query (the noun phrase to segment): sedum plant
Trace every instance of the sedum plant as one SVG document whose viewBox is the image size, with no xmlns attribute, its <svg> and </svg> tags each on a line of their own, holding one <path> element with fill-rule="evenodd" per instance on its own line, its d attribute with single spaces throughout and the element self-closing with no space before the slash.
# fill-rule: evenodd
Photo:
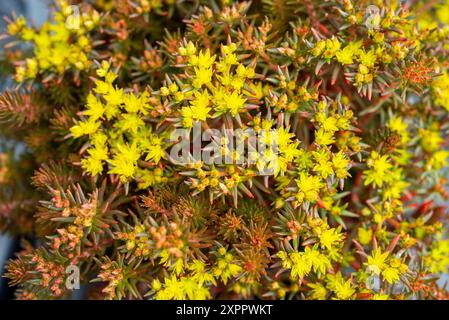
<svg viewBox="0 0 449 320">
<path fill-rule="evenodd" d="M 449 135 L 449 24 L 447 1 L 368 1 L 360 0 L 294 1 L 124 0 L 56 1 L 49 21 L 37 28 L 22 17 L 9 17 L 1 65 L 2 73 L 14 79 L 14 85 L 0 95 L 0 229 L 23 239 L 22 250 L 6 265 L 6 274 L 19 299 L 65 299 L 73 294 L 71 269 L 76 268 L 86 299 L 448 299 L 445 282 L 439 279 L 449 268 L 447 166 Z M 237 149 L 229 140 L 243 142 L 243 149 Z"/>
</svg>

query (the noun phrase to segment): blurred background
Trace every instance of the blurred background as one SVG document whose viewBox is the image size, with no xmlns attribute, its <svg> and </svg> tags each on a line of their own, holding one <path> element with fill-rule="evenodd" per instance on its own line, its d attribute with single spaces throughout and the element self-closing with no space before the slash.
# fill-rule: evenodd
<svg viewBox="0 0 449 320">
<path fill-rule="evenodd" d="M 38 26 L 42 24 L 47 19 L 49 3 L 49 0 L 0 0 L 0 33 L 4 32 L 6 25 L 4 19 L 5 16 L 11 16 L 12 12 L 14 12 L 18 15 L 24 15 L 28 19 Z M 18 247 L 17 241 L 6 235 L 0 233 L 0 276 L 3 274 L 4 264 Z M 0 277 L 0 300 L 13 298 L 12 291 L 8 287 L 6 279 Z M 10 85 L 9 81 L 0 74 L 0 90 L 3 91 Z M 0 43 L 0 49 L 1 51 L 4 45 Z"/>
</svg>

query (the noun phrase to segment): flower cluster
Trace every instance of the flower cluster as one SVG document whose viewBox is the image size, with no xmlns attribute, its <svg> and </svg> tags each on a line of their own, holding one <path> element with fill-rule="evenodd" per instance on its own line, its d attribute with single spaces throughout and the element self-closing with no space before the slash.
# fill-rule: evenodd
<svg viewBox="0 0 449 320">
<path fill-rule="evenodd" d="M 81 71 L 89 67 L 91 63 L 89 56 L 92 49 L 92 44 L 87 34 L 99 24 L 100 16 L 97 11 L 91 10 L 87 13 L 77 15 L 65 0 L 59 0 L 58 4 L 61 10 L 55 13 L 53 22 L 46 22 L 37 30 L 27 26 L 26 20 L 23 16 L 8 25 L 7 31 L 10 36 L 17 37 L 23 41 L 32 43 L 34 56 L 26 59 L 24 63 L 21 63 L 17 66 L 15 74 L 16 81 L 20 83 L 29 79 L 35 79 L 38 75 L 42 75 L 50 73 L 63 74 L 70 66 L 77 70 Z"/>
<path fill-rule="evenodd" d="M 102 173 L 105 163 L 109 163 L 110 169 L 107 173 L 119 175 L 122 183 L 132 179 L 140 179 L 151 185 L 151 179 L 149 183 L 147 175 L 155 175 L 155 172 L 139 168 L 138 161 L 142 157 L 155 167 L 164 156 L 164 139 L 156 133 L 152 133 L 152 127 L 146 124 L 144 120 L 149 114 L 152 109 L 149 94 L 145 91 L 138 95 L 132 92 L 127 93 L 113 84 L 117 74 L 110 70 L 109 62 L 104 61 L 96 74 L 104 80 L 96 80 L 93 92 L 88 95 L 86 109 L 82 114 L 87 119 L 78 122 L 70 129 L 73 137 L 89 136 L 90 147 L 86 150 L 89 155 L 81 161 L 83 169 L 88 173 L 94 176 Z"/>
</svg>

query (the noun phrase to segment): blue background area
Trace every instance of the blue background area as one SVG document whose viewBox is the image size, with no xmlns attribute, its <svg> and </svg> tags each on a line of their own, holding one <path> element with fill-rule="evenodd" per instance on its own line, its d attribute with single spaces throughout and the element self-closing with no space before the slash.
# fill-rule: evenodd
<svg viewBox="0 0 449 320">
<path fill-rule="evenodd" d="M 23 15 L 39 27 L 47 18 L 48 14 L 49 1 L 43 0 L 0 0 L 0 33 L 3 33 L 6 25 L 2 17 L 6 16 L 11 17 L 11 13 L 14 12 L 18 15 Z M 11 253 L 14 242 L 9 236 L 0 234 L 0 277 L 3 273 L 4 262 L 8 259 Z M 7 298 L 7 284 L 6 279 L 2 278 L 0 280 L 0 298 Z M 0 88 L 3 89 L 7 86 L 6 82 L 1 80 L 0 76 Z M 1 43 L 0 48 L 2 48 Z"/>
</svg>

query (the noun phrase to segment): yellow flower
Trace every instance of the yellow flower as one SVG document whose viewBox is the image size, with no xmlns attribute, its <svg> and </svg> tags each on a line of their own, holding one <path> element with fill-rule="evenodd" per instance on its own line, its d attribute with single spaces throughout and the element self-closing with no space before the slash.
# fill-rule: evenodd
<svg viewBox="0 0 449 320">
<path fill-rule="evenodd" d="M 337 61 L 345 65 L 349 64 L 353 64 L 354 62 L 353 60 L 354 58 L 361 46 L 361 41 L 357 41 L 359 42 L 351 42 L 341 50 L 337 51 L 335 55 L 337 59 Z"/>
<path fill-rule="evenodd" d="M 314 248 L 306 247 L 303 253 L 302 254 L 304 261 L 308 261 L 311 265 L 313 270 L 316 272 L 320 272 L 321 274 L 325 274 L 327 270 L 328 269 L 332 268 L 330 259 L 327 255 L 322 253 L 315 247 Z"/>
<path fill-rule="evenodd" d="M 68 29 L 66 23 L 74 24 L 72 15 L 67 17 L 62 15 L 63 8 L 69 8 L 66 4 L 61 6 L 61 11 L 54 12 L 52 21 L 45 22 L 38 30 L 27 28 L 25 18 L 21 17 L 8 25 L 7 29 L 9 34 L 18 36 L 22 40 L 30 42 L 34 57 L 26 59 L 26 67 L 22 66 L 17 69 L 16 80 L 21 82 L 27 79 L 32 79 L 45 71 L 62 74 L 68 69 L 84 70 L 91 64 L 88 55 L 92 49 L 92 47 L 87 36 L 88 29 L 83 26 L 75 29 Z M 82 18 L 84 22 L 93 20 L 93 12 L 84 12 Z"/>
<path fill-rule="evenodd" d="M 110 66 L 110 64 L 109 62 L 104 60 L 101 64 L 101 67 L 96 70 L 97 75 L 100 77 L 104 78 L 107 74 L 109 70 Z"/>
<path fill-rule="evenodd" d="M 98 119 L 103 117 L 105 110 L 105 109 L 101 101 L 96 98 L 92 93 L 90 93 L 87 98 L 87 105 L 86 103 L 87 110 L 83 111 L 83 115 L 85 115 L 89 116 L 90 120 L 95 121 Z"/>
<path fill-rule="evenodd" d="M 252 97 L 256 99 L 257 100 L 261 100 L 265 95 L 264 89 L 262 85 L 262 82 L 258 82 L 256 83 L 250 83 L 249 86 L 249 90 L 244 90 L 244 94 L 250 97 Z"/>
<path fill-rule="evenodd" d="M 326 60 L 330 60 L 336 53 L 340 48 L 341 46 L 341 44 L 337 38 L 333 36 L 331 39 L 327 39 L 325 40 L 326 46 L 324 51 L 322 55 Z"/>
<path fill-rule="evenodd" d="M 121 119 L 117 122 L 115 123 L 115 127 L 119 130 L 123 132 L 128 131 L 132 133 L 137 133 L 137 132 L 139 128 L 144 126 L 145 124 L 140 115 L 132 113 L 126 113 L 128 114 L 123 114 Z"/>
<path fill-rule="evenodd" d="M 164 96 L 168 96 L 170 93 L 169 89 L 166 87 L 164 86 L 160 88 L 160 93 Z"/>
<path fill-rule="evenodd" d="M 156 292 L 156 299 L 161 300 L 167 300 L 171 299 L 180 300 L 190 299 L 197 300 L 205 300 L 211 297 L 210 290 L 206 287 L 199 281 L 199 277 L 195 275 L 191 276 L 183 276 L 178 279 L 176 275 L 172 275 L 170 278 L 166 276 L 162 285 L 158 280 L 154 280 L 152 285 L 152 289 Z"/>
<path fill-rule="evenodd" d="M 327 279 L 327 286 L 330 290 L 334 292 L 336 296 L 335 298 L 337 299 L 344 300 L 351 299 L 355 293 L 355 289 L 352 287 L 350 278 L 345 281 L 345 280 L 341 273 L 339 272 L 334 275 L 330 274 L 328 274 Z"/>
<path fill-rule="evenodd" d="M 147 110 L 149 107 L 149 93 L 145 90 L 140 96 L 136 96 L 136 95 L 132 93 L 130 94 L 124 95 L 123 99 L 125 110 L 129 113 L 136 113 L 140 112 L 141 114 L 145 115 L 149 112 Z"/>
<path fill-rule="evenodd" d="M 333 136 L 333 132 L 329 131 L 326 131 L 322 128 L 321 128 L 317 131 L 316 132 L 315 139 L 315 143 L 317 143 L 319 145 L 327 145 L 331 144 L 335 142 L 335 138 Z"/>
<path fill-rule="evenodd" d="M 103 96 L 109 105 L 113 106 L 117 106 L 123 103 L 124 100 L 123 89 L 119 89 L 115 88 L 110 84 L 108 90 L 108 92 Z"/>
<path fill-rule="evenodd" d="M 339 230 L 334 228 L 329 228 L 331 229 L 326 230 L 320 234 L 319 235 L 320 243 L 321 247 L 329 250 L 333 249 L 334 245 L 340 243 L 342 240 L 342 236 L 339 232 Z"/>
<path fill-rule="evenodd" d="M 289 132 L 290 128 L 289 127 L 285 128 L 286 127 L 281 126 L 274 132 L 275 138 L 278 146 L 279 152 L 280 153 L 284 156 L 290 161 L 294 159 L 299 154 L 299 150 L 297 149 L 298 143 L 299 142 L 292 142 L 292 138 L 294 138 L 295 134 Z"/>
<path fill-rule="evenodd" d="M 378 294 L 374 294 L 372 298 L 374 300 L 389 300 L 389 295 L 385 294 L 384 294 L 376 293 Z"/>
<path fill-rule="evenodd" d="M 428 129 L 420 128 L 418 132 L 419 135 L 421 139 L 421 145 L 424 150 L 428 152 L 433 152 L 439 149 L 440 145 L 443 141 L 442 137 L 440 135 L 439 131 L 437 131 L 436 125 L 432 125 L 432 127 Z"/>
<path fill-rule="evenodd" d="M 216 56 L 215 55 L 211 56 L 210 54 L 210 50 L 208 49 L 204 52 L 204 54 L 202 50 L 197 57 L 196 55 L 191 55 L 189 58 L 189 63 L 193 66 L 197 66 L 200 68 L 205 69 L 209 69 L 213 64 L 216 58 Z"/>
<path fill-rule="evenodd" d="M 231 115 L 235 117 L 241 110 L 243 107 L 246 101 L 247 100 L 243 98 L 241 94 L 240 94 L 236 91 L 232 92 L 232 94 L 224 94 L 223 99 L 223 104 L 219 107 L 221 108 L 217 108 L 217 112 L 224 109 L 226 111 L 230 111 Z"/>
<path fill-rule="evenodd" d="M 424 261 L 427 268 L 429 268 L 430 272 L 438 274 L 440 273 L 447 272 L 449 265 L 449 240 L 445 240 L 441 239 L 441 235 L 438 235 L 438 240 L 433 243 L 429 254 L 425 257 Z"/>
<path fill-rule="evenodd" d="M 237 56 L 233 53 L 236 51 L 237 47 L 236 43 L 232 43 L 228 45 L 223 45 L 221 46 L 221 50 L 224 56 L 224 58 L 222 62 L 222 65 L 224 65 L 226 70 L 229 66 L 230 66 L 238 64 Z"/>
<path fill-rule="evenodd" d="M 372 229 L 366 229 L 361 227 L 359 228 L 358 229 L 358 237 L 359 241 L 362 245 L 366 245 L 370 243 L 372 238 Z"/>
<path fill-rule="evenodd" d="M 333 155 L 332 160 L 332 164 L 336 173 L 337 178 L 342 179 L 346 178 L 349 174 L 347 170 L 348 170 L 349 163 L 349 159 L 347 159 L 342 151 L 339 152 Z"/>
<path fill-rule="evenodd" d="M 150 160 L 156 162 L 154 163 L 158 164 L 161 158 L 165 158 L 165 150 L 163 146 L 163 143 L 161 138 L 154 135 L 149 139 L 148 144 L 146 148 L 148 152 L 146 157 L 145 160 L 148 161 Z"/>
<path fill-rule="evenodd" d="M 440 150 L 435 152 L 434 152 L 428 163 L 430 167 L 434 170 L 439 170 L 448 165 L 447 160 L 449 156 L 449 151 L 445 150 Z"/>
<path fill-rule="evenodd" d="M 314 47 L 311 51 L 311 52 L 314 56 L 318 56 L 321 55 L 324 50 L 326 46 L 326 42 L 323 40 L 319 40 Z"/>
<path fill-rule="evenodd" d="M 367 266 L 367 271 L 374 274 L 379 275 L 387 266 L 386 261 L 388 257 L 388 252 L 384 252 L 383 254 L 379 248 L 375 250 L 374 250 L 368 258 L 367 263 L 365 263 Z"/>
<path fill-rule="evenodd" d="M 403 122 L 402 118 L 400 117 L 391 117 L 387 125 L 390 129 L 391 130 L 397 132 L 401 134 L 405 132 L 408 126 L 407 123 Z"/>
<path fill-rule="evenodd" d="M 193 127 L 194 118 L 192 109 L 189 107 L 183 107 L 181 110 L 182 121 L 182 125 L 186 128 L 189 128 Z"/>
<path fill-rule="evenodd" d="M 448 111 L 449 111 L 449 74 L 446 70 L 443 74 L 436 78 L 433 83 L 433 90 L 435 97 L 435 103 L 442 106 L 444 108 Z"/>
<path fill-rule="evenodd" d="M 137 161 L 140 157 L 140 153 L 135 144 L 130 146 L 126 144 L 117 144 L 113 150 L 115 154 L 111 160 L 107 161 L 111 164 L 111 168 L 108 173 L 111 174 L 118 174 L 122 182 L 126 182 L 127 181 L 134 176 L 136 169 L 136 165 Z"/>
<path fill-rule="evenodd" d="M 205 91 L 201 93 L 195 93 L 195 99 L 190 102 L 194 118 L 197 120 L 204 121 L 208 118 L 208 114 L 211 109 L 212 108 L 208 107 L 210 102 L 210 97 L 208 91 Z"/>
<path fill-rule="evenodd" d="M 20 16 L 14 21 L 8 24 L 7 29 L 8 34 L 13 36 L 18 34 L 22 30 L 25 28 L 27 23 L 25 18 L 24 16 Z"/>
<path fill-rule="evenodd" d="M 189 41 L 186 47 L 180 47 L 178 51 L 182 56 L 188 56 L 192 55 L 196 53 L 196 48 L 192 41 Z"/>
<path fill-rule="evenodd" d="M 401 196 L 403 191 L 409 186 L 408 182 L 404 181 L 401 169 L 397 169 L 390 173 L 388 180 L 388 184 L 385 185 L 382 190 L 383 198 L 384 200 L 391 199 L 399 199 Z"/>
<path fill-rule="evenodd" d="M 296 195 L 297 200 L 301 203 L 305 201 L 314 201 L 318 199 L 319 192 L 322 184 L 319 178 L 321 177 L 308 175 L 307 173 L 301 172 L 300 174 L 300 178 L 295 181 L 299 189 Z"/>
<path fill-rule="evenodd" d="M 290 270 L 290 277 L 295 280 L 304 278 L 306 276 L 313 270 L 322 274 L 325 274 L 328 268 L 332 268 L 331 263 L 329 259 L 326 255 L 319 252 L 315 246 L 314 248 L 306 247 L 304 252 L 294 252 L 288 253 L 284 251 L 279 251 L 277 255 L 281 260 L 282 268 Z"/>
<path fill-rule="evenodd" d="M 306 285 L 312 289 L 312 291 L 311 298 L 317 300 L 326 300 L 327 295 L 327 291 L 325 287 L 320 283 L 309 283 Z"/>
<path fill-rule="evenodd" d="M 345 47 L 344 49 L 337 52 L 336 55 L 337 61 L 344 65 L 347 64 L 353 64 L 354 61 L 353 60 L 354 53 L 349 50 L 348 47 Z"/>
<path fill-rule="evenodd" d="M 71 132 L 74 138 L 76 138 L 80 137 L 84 135 L 91 135 L 97 132 L 101 124 L 100 122 L 90 121 L 82 121 L 80 122 L 79 122 L 70 129 Z"/>
<path fill-rule="evenodd" d="M 333 117 L 329 117 L 323 112 L 319 112 L 315 117 L 319 123 L 321 128 L 322 128 L 327 132 L 332 132 L 338 131 L 337 123 L 337 119 Z"/>
<path fill-rule="evenodd" d="M 27 77 L 30 78 L 35 78 L 38 72 L 38 63 L 36 59 L 32 58 L 27 58 L 26 61 Z"/>
<path fill-rule="evenodd" d="M 373 184 L 374 187 L 382 187 L 383 183 L 387 181 L 391 176 L 391 170 L 393 166 L 390 164 L 389 159 L 387 155 L 380 156 L 376 151 L 372 151 L 370 158 L 367 162 L 369 169 L 365 171 L 366 176 L 365 185 Z"/>
<path fill-rule="evenodd" d="M 103 147 L 105 147 L 108 138 L 103 132 L 99 131 L 97 132 L 91 136 L 91 141 L 94 146 Z"/>
<path fill-rule="evenodd" d="M 305 276 L 308 275 L 312 268 L 312 264 L 310 260 L 305 257 L 303 253 L 299 252 L 293 252 L 289 254 L 289 258 L 291 262 L 291 278 L 294 279 L 301 279 Z"/>
<path fill-rule="evenodd" d="M 222 246 L 218 251 L 219 254 L 216 265 L 212 268 L 212 272 L 215 277 L 222 280 L 225 285 L 230 278 L 234 277 L 242 271 L 242 267 L 233 262 L 234 258 L 232 254 L 227 252 L 227 250 Z"/>
<path fill-rule="evenodd" d="M 111 84 L 100 80 L 96 80 L 94 83 L 95 85 L 94 92 L 100 94 L 106 94 L 109 92 L 111 85 Z"/>
<path fill-rule="evenodd" d="M 376 53 L 374 50 L 374 49 L 369 50 L 371 51 L 365 52 L 362 50 L 359 51 L 359 60 L 361 64 L 362 65 L 367 67 L 368 68 L 374 67 L 377 57 Z"/>
<path fill-rule="evenodd" d="M 334 171 L 332 167 L 332 163 L 331 162 L 326 160 L 322 160 L 322 161 L 317 162 L 313 169 L 316 172 L 321 175 L 322 178 L 325 179 L 329 176 L 334 174 Z"/>
<path fill-rule="evenodd" d="M 395 283 L 399 281 L 399 270 L 395 268 L 389 267 L 387 267 L 382 271 L 382 275 L 387 282 L 391 284 Z"/>
<path fill-rule="evenodd" d="M 407 130 L 408 124 L 404 122 L 402 118 L 400 117 L 391 117 L 387 125 L 390 130 L 394 132 L 395 132 L 401 136 L 401 143 L 405 144 L 409 139 L 409 138 Z"/>
<path fill-rule="evenodd" d="M 355 295 L 355 289 L 352 287 L 351 280 L 349 279 L 345 281 L 342 280 L 335 283 L 335 289 L 334 291 L 336 295 L 337 299 L 343 300 L 347 300 L 353 298 L 354 293 Z"/>
<path fill-rule="evenodd" d="M 195 97 L 190 103 L 190 107 L 183 107 L 181 110 L 181 115 L 183 119 L 182 123 L 184 127 L 188 128 L 193 126 L 193 120 L 205 121 L 209 116 L 210 107 L 208 107 L 210 103 L 210 97 L 208 91 L 203 91 L 202 93 L 198 92 L 195 93 Z"/>
<path fill-rule="evenodd" d="M 201 68 L 195 68 L 195 77 L 193 83 L 192 83 L 194 88 L 198 89 L 202 87 L 204 85 L 210 84 L 212 80 L 213 71 L 212 68 L 205 68 L 207 69 Z"/>
</svg>

